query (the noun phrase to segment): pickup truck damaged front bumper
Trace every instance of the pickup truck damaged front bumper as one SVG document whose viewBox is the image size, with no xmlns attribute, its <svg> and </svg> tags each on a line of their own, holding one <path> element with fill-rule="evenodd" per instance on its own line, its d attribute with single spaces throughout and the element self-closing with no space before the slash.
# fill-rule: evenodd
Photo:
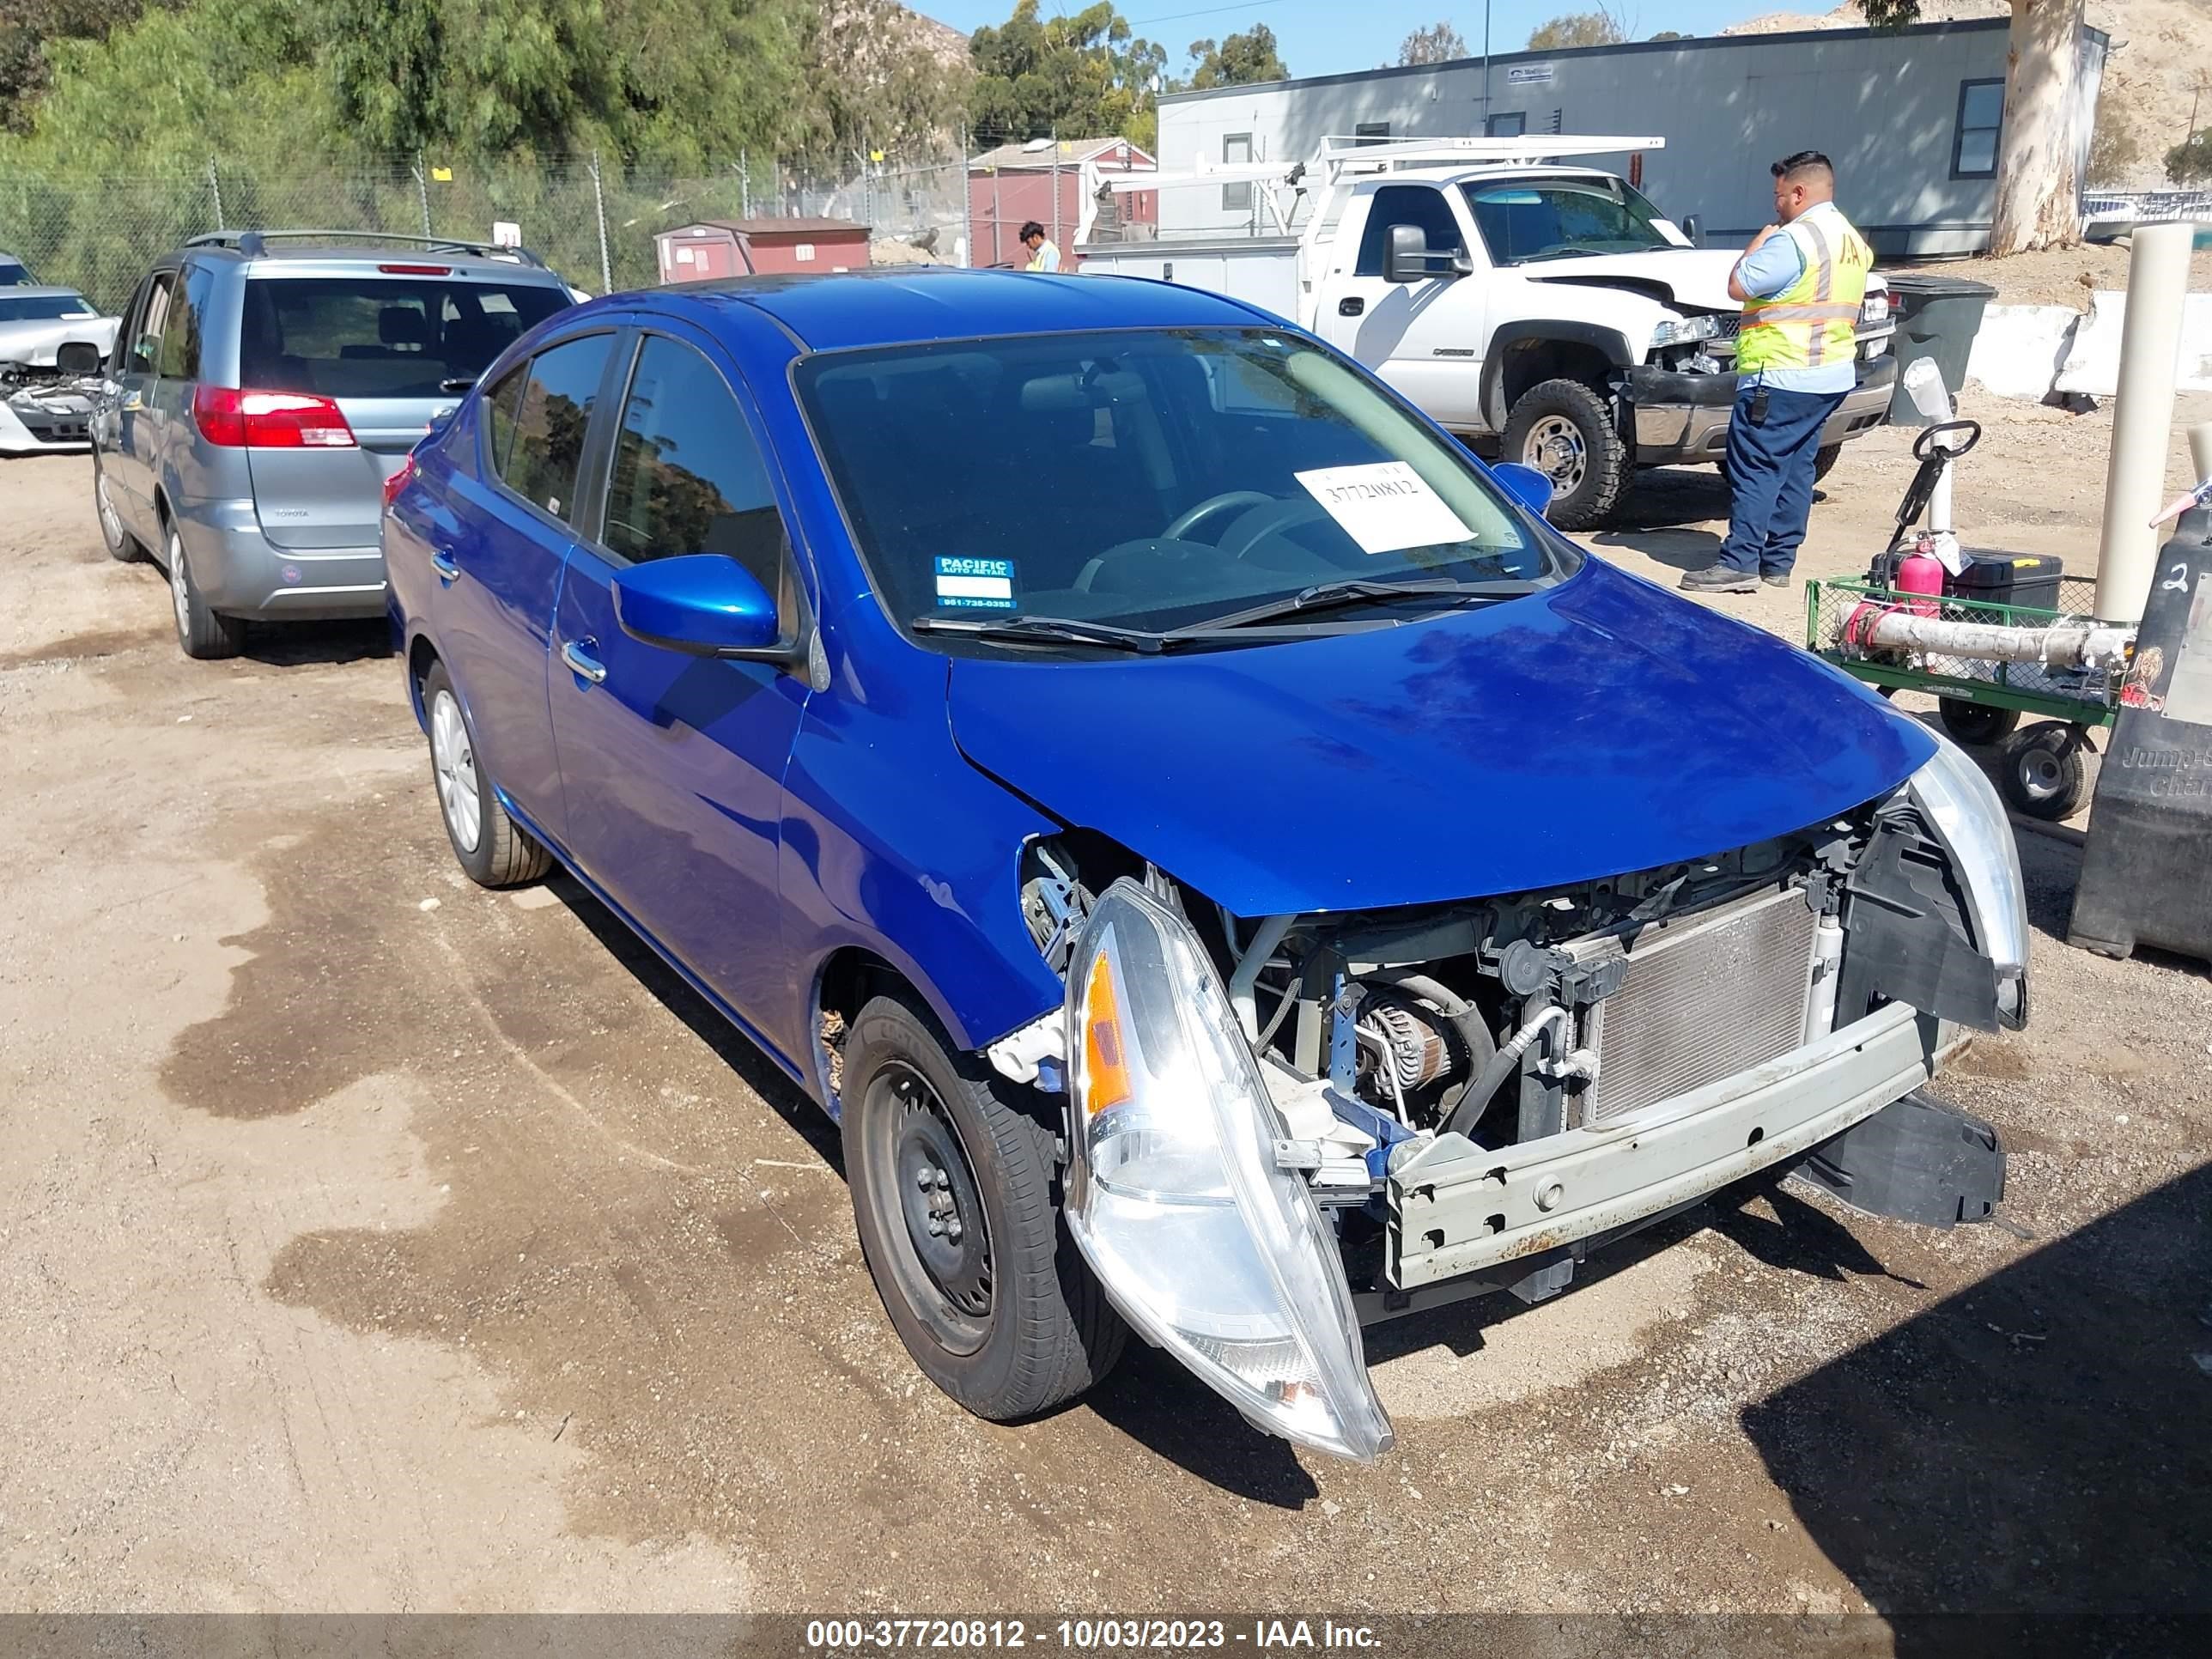
<svg viewBox="0 0 2212 1659">
<path fill-rule="evenodd" d="M 1485 1150 L 1456 1135 L 1443 1136 L 1389 1172 L 1386 1277 L 1402 1293 L 1471 1274 L 1503 1285 L 1521 1273 L 1497 1270 L 1596 1236 L 1613 1234 L 1694 1201 L 1763 1169 L 1798 1158 L 1924 1084 L 1966 1041 L 1959 1030 L 1894 1002 L 1854 1024 L 1760 1066 L 1606 1123 L 1497 1150 Z"/>
<path fill-rule="evenodd" d="M 1644 366 L 1627 371 L 1626 391 L 1637 463 L 1640 465 L 1674 465 L 1717 461 L 1723 454 L 1741 377 L 1734 374 L 1684 374 Z M 1887 353 L 1873 360 L 1856 362 L 1857 383 L 1824 427 L 1820 441 L 1822 447 L 1839 443 L 1883 423 L 1898 373 L 1894 358 Z"/>
</svg>

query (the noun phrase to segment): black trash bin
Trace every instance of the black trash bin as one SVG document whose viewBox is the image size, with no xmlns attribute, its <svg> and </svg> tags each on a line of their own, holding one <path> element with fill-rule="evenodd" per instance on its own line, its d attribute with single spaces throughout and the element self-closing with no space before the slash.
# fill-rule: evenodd
<svg viewBox="0 0 2212 1659">
<path fill-rule="evenodd" d="M 1932 423 L 1914 404 L 1905 386 L 1905 372 L 1913 362 L 1923 357 L 1934 361 L 1955 404 L 1964 382 L 1968 357 L 1984 310 L 1996 289 L 1987 284 L 1962 278 L 1926 274 L 1899 274 L 1887 277 L 1898 327 L 1891 348 L 1898 360 L 1898 374 L 1888 413 L 1891 423 L 1922 428 Z"/>
</svg>

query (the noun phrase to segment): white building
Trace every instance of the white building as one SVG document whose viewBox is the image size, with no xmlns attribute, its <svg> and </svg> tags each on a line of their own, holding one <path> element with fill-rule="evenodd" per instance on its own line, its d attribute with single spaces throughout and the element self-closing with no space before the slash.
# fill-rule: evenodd
<svg viewBox="0 0 2212 1659">
<path fill-rule="evenodd" d="M 1555 132 L 1661 135 L 1665 149 L 1616 163 L 1677 223 L 1694 216 L 1705 244 L 1743 241 L 1772 218 L 1769 163 L 1796 150 L 1820 149 L 1837 165 L 1839 205 L 1886 257 L 1972 252 L 1985 247 L 1993 205 L 2007 60 L 2006 19 L 1927 24 L 1887 33 L 1860 29 L 1745 35 L 1534 52 L 1164 95 L 1159 101 L 1159 165 L 1171 173 L 1208 161 L 1294 162 L 1311 154 L 1324 136 L 1395 137 Z M 1164 189 L 1159 198 L 1163 239 L 1263 231 L 1252 185 L 1231 183 Z M 2079 42 L 2086 84 L 2075 136 L 2085 163 L 2108 37 L 2085 27 Z"/>
</svg>

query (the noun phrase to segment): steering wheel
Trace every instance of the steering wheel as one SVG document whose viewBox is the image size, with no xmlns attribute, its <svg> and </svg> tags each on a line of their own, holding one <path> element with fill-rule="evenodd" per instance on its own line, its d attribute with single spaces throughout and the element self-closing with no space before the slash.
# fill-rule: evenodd
<svg viewBox="0 0 2212 1659">
<path fill-rule="evenodd" d="M 1253 513 L 1231 528 L 1220 543 L 1220 550 L 1237 560 L 1248 559 L 1266 540 L 1297 525 L 1323 517 L 1324 509 L 1312 499 L 1267 500 L 1273 510 Z"/>
<path fill-rule="evenodd" d="M 1190 532 L 1196 526 L 1216 514 L 1231 509 L 1261 505 L 1273 501 L 1275 498 L 1262 492 L 1248 489 L 1224 492 L 1200 502 L 1176 517 L 1161 533 L 1161 540 L 1188 540 Z"/>
</svg>

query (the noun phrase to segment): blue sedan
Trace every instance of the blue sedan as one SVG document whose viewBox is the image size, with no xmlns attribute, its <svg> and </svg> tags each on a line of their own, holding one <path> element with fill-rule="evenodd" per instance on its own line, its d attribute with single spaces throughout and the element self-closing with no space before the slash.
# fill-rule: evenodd
<svg viewBox="0 0 2212 1659">
<path fill-rule="evenodd" d="M 1552 1295 L 1590 1249 L 1760 1170 L 1844 1148 L 1980 1029 L 2025 1018 L 2027 933 L 2020 873 L 2001 805 L 1972 763 L 1815 659 L 1590 558 L 1543 522 L 1541 477 L 1480 463 L 1358 365 L 1267 314 L 1164 283 L 911 270 L 622 294 L 561 313 L 513 345 L 387 487 L 385 540 L 394 619 L 453 852 L 477 882 L 506 886 L 566 866 L 840 1121 L 859 1237 L 889 1316 L 921 1369 L 974 1412 L 1017 1420 L 1074 1398 L 1108 1371 L 1133 1328 L 1270 1432 L 1358 1459 L 1391 1442 L 1363 1356 L 1362 1326 L 1485 1291 Z"/>
</svg>

